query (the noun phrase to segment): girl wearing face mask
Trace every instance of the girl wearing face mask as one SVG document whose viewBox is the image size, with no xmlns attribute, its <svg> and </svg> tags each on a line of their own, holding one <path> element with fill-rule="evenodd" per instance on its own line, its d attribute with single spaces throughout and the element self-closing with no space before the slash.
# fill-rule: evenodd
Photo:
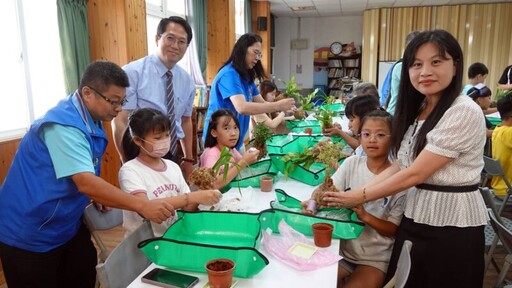
<svg viewBox="0 0 512 288">
<path fill-rule="evenodd" d="M 171 197 L 173 201 L 169 202 L 177 209 L 183 209 L 187 211 L 197 210 L 198 204 L 211 205 L 217 203 L 222 196 L 218 190 L 203 190 L 190 193 L 190 190 L 182 174 L 179 166 L 173 162 L 162 157 L 168 153 L 170 146 L 170 123 L 169 118 L 159 111 L 151 108 L 143 108 L 135 111 L 129 116 L 128 129 L 123 140 L 123 147 L 129 160 L 120 168 L 119 177 L 121 189 L 138 197 L 144 197 L 150 200 L 167 197 Z M 124 210 L 123 215 L 123 225 L 127 230 L 127 234 L 132 232 L 144 221 L 137 213 Z M 177 218 L 171 217 L 161 224 L 151 223 L 156 237 L 160 237 Z"/>
</svg>

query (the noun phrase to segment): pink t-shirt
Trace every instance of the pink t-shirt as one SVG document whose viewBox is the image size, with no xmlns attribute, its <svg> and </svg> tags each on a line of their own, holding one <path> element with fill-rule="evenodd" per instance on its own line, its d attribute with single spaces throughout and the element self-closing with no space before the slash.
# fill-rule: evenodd
<svg viewBox="0 0 512 288">
<path fill-rule="evenodd" d="M 200 167 L 206 167 L 210 168 L 214 166 L 215 162 L 216 163 L 220 156 L 221 152 L 217 146 L 215 146 L 210 148 L 206 148 L 203 152 L 200 157 Z M 237 162 L 242 159 L 242 155 L 235 149 L 233 148 L 229 150 L 232 154 L 235 161 Z"/>
</svg>

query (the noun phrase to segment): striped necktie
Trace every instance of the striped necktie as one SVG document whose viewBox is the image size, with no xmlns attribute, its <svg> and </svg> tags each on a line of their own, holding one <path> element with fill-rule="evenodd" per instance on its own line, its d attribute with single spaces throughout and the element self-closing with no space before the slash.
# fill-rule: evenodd
<svg viewBox="0 0 512 288">
<path fill-rule="evenodd" d="M 177 143 L 178 141 L 176 129 L 176 125 L 174 109 L 174 99 L 173 78 L 173 74 L 169 69 L 166 73 L 167 79 L 166 92 L 166 96 L 167 112 L 169 117 L 170 123 L 170 150 L 172 159 L 170 159 L 178 164 L 178 148 Z"/>
</svg>

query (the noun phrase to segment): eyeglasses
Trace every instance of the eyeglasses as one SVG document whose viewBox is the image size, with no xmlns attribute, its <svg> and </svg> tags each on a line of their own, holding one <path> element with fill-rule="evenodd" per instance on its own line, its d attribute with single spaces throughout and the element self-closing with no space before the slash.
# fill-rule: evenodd
<svg viewBox="0 0 512 288">
<path fill-rule="evenodd" d="M 379 141 L 384 139 L 387 137 L 391 136 L 391 135 L 380 132 L 374 133 L 370 133 L 366 131 L 362 131 L 360 135 L 362 139 L 370 139 L 371 137 L 375 137 L 375 139 Z"/>
<path fill-rule="evenodd" d="M 166 44 L 171 45 L 177 44 L 180 49 L 183 49 L 187 47 L 188 45 L 187 41 L 184 39 L 178 39 L 171 35 L 167 35 L 166 37 L 165 35 L 164 42 L 165 40 Z M 161 37 L 163 36 L 161 35 L 160 35 Z"/>
<path fill-rule="evenodd" d="M 115 108 L 115 107 L 119 107 L 125 105 L 128 101 L 126 98 L 121 101 L 114 101 L 108 98 L 101 93 L 95 89 L 89 86 L 88 87 L 95 92 L 95 94 L 99 96 L 109 103 Z"/>
<path fill-rule="evenodd" d="M 255 55 L 257 60 L 261 60 L 262 58 L 262 52 L 258 50 L 251 50 L 251 52 Z"/>
</svg>

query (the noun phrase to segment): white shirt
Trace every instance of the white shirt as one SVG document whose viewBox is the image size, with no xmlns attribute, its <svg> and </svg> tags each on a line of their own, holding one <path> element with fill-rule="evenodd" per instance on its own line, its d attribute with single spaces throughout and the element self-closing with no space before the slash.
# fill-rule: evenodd
<svg viewBox="0 0 512 288">
<path fill-rule="evenodd" d="M 138 158 L 136 158 L 122 165 L 119 174 L 119 178 L 121 189 L 130 194 L 145 193 L 150 200 L 172 197 L 191 192 L 182 174 L 181 170 L 177 164 L 167 159 L 162 159 L 166 167 L 161 170 L 154 169 L 149 166 Z M 125 210 L 123 212 L 123 225 L 127 230 L 126 236 L 142 224 L 143 219 L 138 213 Z M 163 235 L 169 226 L 176 221 L 176 216 L 172 216 L 161 224 L 151 223 L 155 236 L 159 237 Z"/>
<path fill-rule="evenodd" d="M 486 139 L 485 135 L 486 131 L 485 123 L 481 109 L 471 98 L 463 95 L 458 97 L 432 130 L 427 135 L 427 143 L 424 149 L 430 152 L 454 159 L 423 182 L 429 184 L 453 186 L 463 186 L 475 184 L 480 182 L 480 176 L 483 166 L 483 150 Z M 451 226 L 462 227 L 487 225 L 487 211 L 482 197 L 479 191 L 459 193 L 439 192 L 413 188 L 408 192 L 405 213 L 406 217 L 412 219 L 416 222 L 433 226 Z M 398 162 L 401 169 L 409 167 L 414 160 L 414 145 L 419 131 L 425 121 L 417 121 L 411 125 L 405 134 L 398 152 Z"/>
</svg>

